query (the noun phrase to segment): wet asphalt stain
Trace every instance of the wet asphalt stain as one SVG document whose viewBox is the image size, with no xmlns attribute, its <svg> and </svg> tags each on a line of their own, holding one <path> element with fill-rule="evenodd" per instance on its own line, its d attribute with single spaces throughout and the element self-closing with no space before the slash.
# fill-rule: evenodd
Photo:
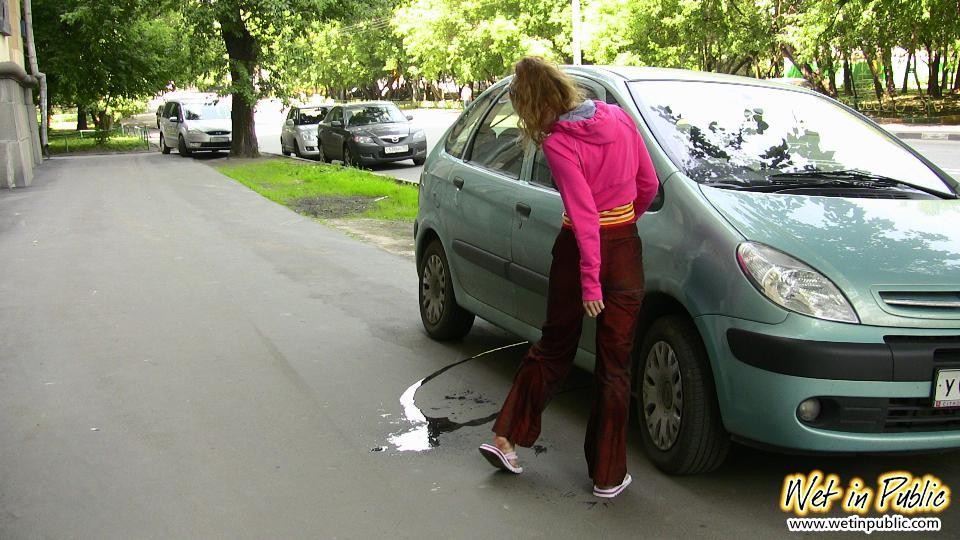
<svg viewBox="0 0 960 540">
<path fill-rule="evenodd" d="M 415 396 L 418 389 L 452 368 L 493 353 L 527 344 L 527 342 L 521 342 L 486 351 L 444 367 L 411 385 L 399 398 L 404 411 L 402 422 L 408 423 L 410 427 L 388 436 L 388 440 L 398 451 L 425 451 L 439 446 L 440 435 L 458 430 L 464 427 L 483 425 L 496 419 L 498 412 L 464 422 L 452 421 L 449 416 L 431 416 L 415 404 Z M 493 403 L 478 394 L 469 390 L 460 394 L 446 394 L 444 399 L 455 403 L 481 405 Z M 436 411 L 442 410 L 445 408 L 436 407 L 429 410 Z"/>
</svg>

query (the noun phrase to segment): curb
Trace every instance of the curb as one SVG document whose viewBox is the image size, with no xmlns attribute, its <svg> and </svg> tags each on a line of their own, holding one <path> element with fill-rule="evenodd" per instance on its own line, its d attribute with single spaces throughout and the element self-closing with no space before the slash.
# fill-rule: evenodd
<svg viewBox="0 0 960 540">
<path fill-rule="evenodd" d="M 925 140 L 960 141 L 960 133 L 927 132 L 889 132 L 893 135 L 901 139 Z"/>
<path fill-rule="evenodd" d="M 415 182 L 389 175 L 363 169 L 366 172 L 382 177 L 382 178 L 391 180 L 402 185 L 409 185 L 420 186 L 419 182 Z M 287 156 L 270 152 L 261 152 L 261 155 L 266 155 L 299 161 L 316 165 L 323 163 L 315 160 L 305 158 L 301 158 L 294 155 Z M 323 164 L 334 164 L 329 162 Z"/>
</svg>

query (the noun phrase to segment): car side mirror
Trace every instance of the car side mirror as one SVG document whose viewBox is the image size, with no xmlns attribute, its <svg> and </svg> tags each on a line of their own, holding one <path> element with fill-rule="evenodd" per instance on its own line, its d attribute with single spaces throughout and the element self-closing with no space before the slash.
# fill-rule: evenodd
<svg viewBox="0 0 960 540">
<path fill-rule="evenodd" d="M 406 119 L 409 121 L 411 121 L 413 120 L 413 116 L 411 115 L 406 115 Z"/>
<path fill-rule="evenodd" d="M 291 119 L 287 119 L 285 123 L 288 126 L 292 126 L 294 125 L 294 121 Z"/>
<path fill-rule="evenodd" d="M 175 116 L 171 117 L 170 116 L 169 121 L 172 123 L 179 123 L 179 118 Z"/>
<path fill-rule="evenodd" d="M 337 127 L 338 128 L 343 127 L 343 122 L 342 122 L 338 120 L 335 120 L 331 122 L 331 126 L 333 127 Z"/>
</svg>

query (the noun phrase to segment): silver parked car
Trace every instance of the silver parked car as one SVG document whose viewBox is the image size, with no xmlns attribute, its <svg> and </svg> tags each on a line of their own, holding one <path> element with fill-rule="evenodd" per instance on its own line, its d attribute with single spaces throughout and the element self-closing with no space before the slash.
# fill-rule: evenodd
<svg viewBox="0 0 960 540">
<path fill-rule="evenodd" d="M 284 122 L 281 134 L 281 152 L 285 155 L 295 154 L 299 157 L 318 156 L 320 153 L 318 147 L 318 125 L 330 110 L 331 106 L 293 106 L 290 110 Z"/>
<path fill-rule="evenodd" d="M 231 146 L 231 109 L 222 98 L 205 98 L 193 99 L 185 98 L 168 101 L 164 106 L 160 119 L 160 148 L 162 153 L 168 154 L 175 146 L 182 157 L 188 157 L 192 152 L 229 150 Z"/>
</svg>

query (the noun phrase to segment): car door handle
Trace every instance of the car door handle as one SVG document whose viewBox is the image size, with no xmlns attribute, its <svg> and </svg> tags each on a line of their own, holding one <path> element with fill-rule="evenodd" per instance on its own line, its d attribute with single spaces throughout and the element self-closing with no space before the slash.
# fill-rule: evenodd
<svg viewBox="0 0 960 540">
<path fill-rule="evenodd" d="M 458 190 L 463 188 L 464 184 L 464 180 L 463 179 L 459 177 L 455 177 L 452 182 L 456 187 Z"/>
<path fill-rule="evenodd" d="M 525 217 L 529 217 L 531 213 L 531 207 L 526 204 L 522 203 L 516 203 L 515 208 L 518 213 Z"/>
</svg>

